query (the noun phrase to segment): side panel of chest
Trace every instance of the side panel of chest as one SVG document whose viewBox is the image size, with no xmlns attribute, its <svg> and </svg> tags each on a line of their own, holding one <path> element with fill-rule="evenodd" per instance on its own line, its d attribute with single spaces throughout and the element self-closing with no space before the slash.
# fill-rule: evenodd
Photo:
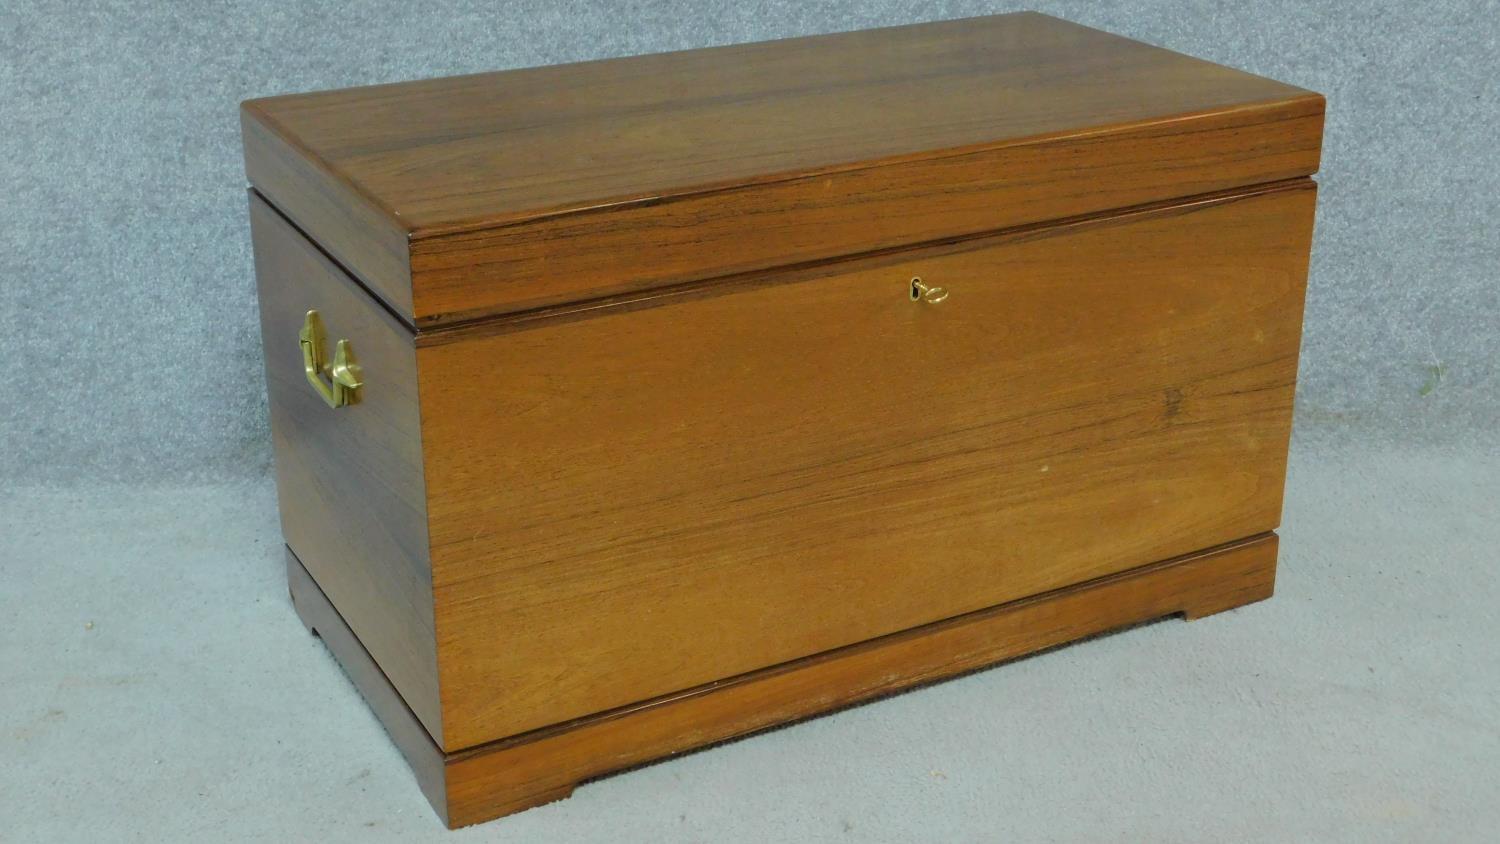
<svg viewBox="0 0 1500 844">
<path fill-rule="evenodd" d="M 283 537 L 430 734 L 441 742 L 442 722 L 438 686 L 414 343 L 410 331 L 396 321 L 259 195 L 251 193 L 250 210 Z M 329 350 L 338 339 L 349 338 L 355 360 L 370 376 L 354 405 L 331 410 L 307 381 L 300 341 L 308 310 L 319 312 Z"/>
<path fill-rule="evenodd" d="M 601 311 L 492 325 L 417 349 L 444 741 L 452 751 L 1268 531 L 1278 524 L 1315 191 L 1305 181 L 1271 189 L 762 278 Z M 937 303 L 908 296 L 916 277 L 948 294 Z"/>
</svg>

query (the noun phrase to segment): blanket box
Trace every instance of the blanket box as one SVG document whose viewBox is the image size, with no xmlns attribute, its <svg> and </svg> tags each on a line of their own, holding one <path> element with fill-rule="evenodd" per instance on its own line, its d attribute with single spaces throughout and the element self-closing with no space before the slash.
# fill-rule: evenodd
<svg viewBox="0 0 1500 844">
<path fill-rule="evenodd" d="M 1318 94 L 1038 14 L 1026 13 L 253 100 L 241 112 L 278 488 L 292 599 L 370 702 L 449 826 L 478 822 L 561 797 L 591 777 L 1146 619 L 1213 614 L 1272 594 L 1324 110 Z"/>
</svg>

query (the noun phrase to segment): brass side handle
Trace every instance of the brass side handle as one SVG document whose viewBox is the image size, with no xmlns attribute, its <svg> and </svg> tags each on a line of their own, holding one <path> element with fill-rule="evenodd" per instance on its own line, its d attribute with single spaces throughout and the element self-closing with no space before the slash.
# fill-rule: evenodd
<svg viewBox="0 0 1500 844">
<path fill-rule="evenodd" d="M 928 304 L 939 304 L 948 298 L 949 294 L 946 288 L 928 285 L 919 277 L 913 277 L 910 283 L 909 296 L 912 301 L 921 301 Z"/>
<path fill-rule="evenodd" d="M 355 361 L 348 339 L 338 339 L 332 361 L 325 362 L 326 344 L 324 328 L 318 310 L 307 311 L 299 339 L 306 379 L 331 409 L 355 403 L 362 383 L 362 370 Z"/>
</svg>

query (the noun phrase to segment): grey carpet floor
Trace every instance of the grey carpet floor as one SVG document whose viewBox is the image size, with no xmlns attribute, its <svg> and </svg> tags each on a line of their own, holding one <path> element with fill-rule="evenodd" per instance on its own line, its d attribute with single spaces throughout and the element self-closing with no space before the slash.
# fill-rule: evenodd
<svg viewBox="0 0 1500 844">
<path fill-rule="evenodd" d="M 1299 446 L 1293 454 L 1276 598 L 1190 625 L 1171 619 L 1075 645 L 857 708 L 588 784 L 565 801 L 451 835 L 441 829 L 398 754 L 323 647 L 300 627 L 287 600 L 272 485 L 267 481 L 188 488 L 20 489 L 0 497 L 0 841 L 101 840 L 437 841 L 1492 841 L 1500 816 L 1500 462 L 1494 451 L 1312 452 Z"/>
</svg>

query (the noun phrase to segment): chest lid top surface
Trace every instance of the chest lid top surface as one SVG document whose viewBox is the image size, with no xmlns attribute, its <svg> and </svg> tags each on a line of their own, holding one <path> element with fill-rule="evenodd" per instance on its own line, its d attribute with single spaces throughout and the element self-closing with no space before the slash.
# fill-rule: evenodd
<svg viewBox="0 0 1500 844">
<path fill-rule="evenodd" d="M 1038 14 L 1023 13 L 725 47 L 252 100 L 242 107 L 248 173 L 254 188 L 416 329 L 645 291 L 700 280 L 959 236 L 1311 174 L 1317 169 L 1324 102 L 1318 94 Z"/>
</svg>

